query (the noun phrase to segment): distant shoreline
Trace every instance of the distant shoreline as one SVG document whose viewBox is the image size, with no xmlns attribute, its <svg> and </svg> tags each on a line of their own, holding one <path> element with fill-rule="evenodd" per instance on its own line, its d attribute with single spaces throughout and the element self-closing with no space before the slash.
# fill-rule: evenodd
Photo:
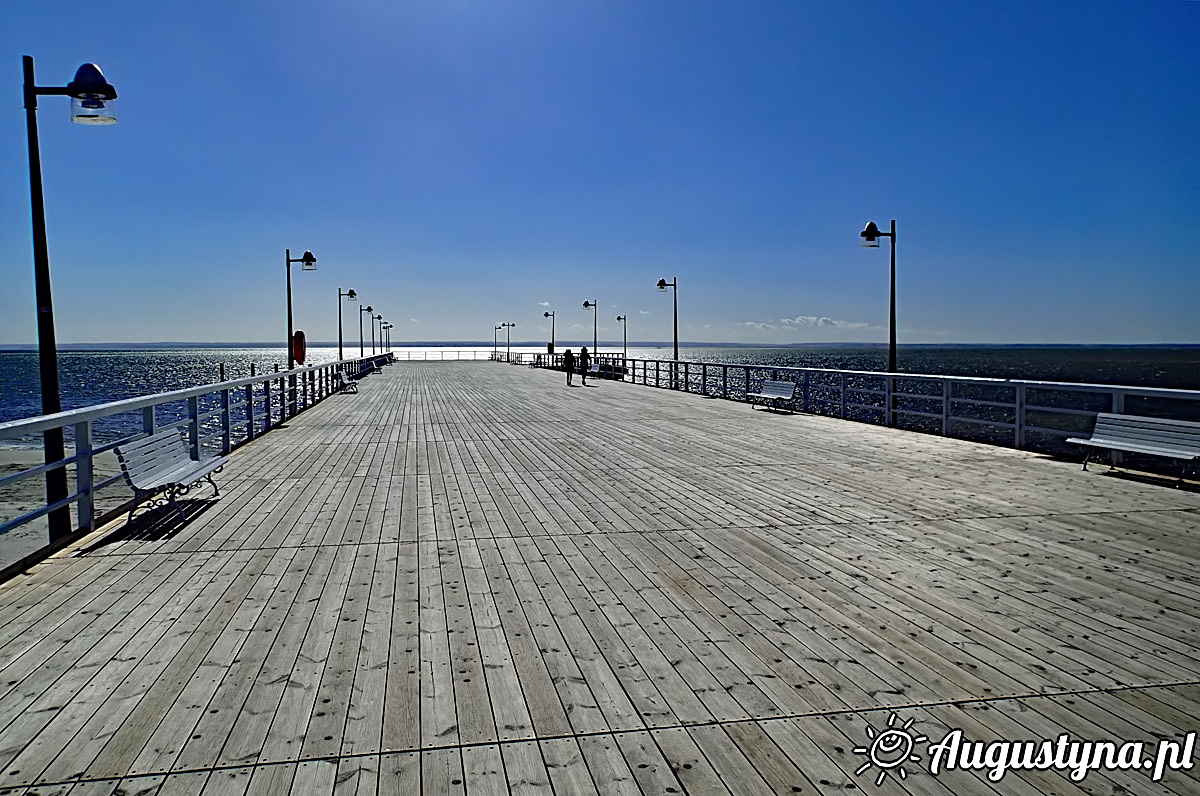
<svg viewBox="0 0 1200 796">
<path fill-rule="evenodd" d="M 941 343 L 900 343 L 898 349 L 959 348 L 1051 349 L 1087 348 L 1094 349 L 1148 349 L 1153 348 L 1176 349 L 1200 348 L 1199 343 Z M 74 352 L 199 349 L 285 348 L 282 343 L 244 342 L 184 342 L 166 341 L 149 343 L 60 343 L 57 350 Z M 767 343 L 729 343 L 679 341 L 680 348 L 743 348 L 766 349 L 823 348 L 874 349 L 886 349 L 887 343 L 839 342 Z M 392 345 L 393 350 L 421 348 L 492 348 L 494 343 L 487 341 L 418 341 Z M 0 353 L 36 353 L 38 349 L 35 344 L 0 344 Z M 628 341 L 629 348 L 673 347 L 673 341 Z M 546 340 L 512 341 L 511 346 L 525 348 L 546 346 Z M 309 348 L 337 348 L 337 342 L 309 342 Z M 591 341 L 561 341 L 556 342 L 557 347 L 585 345 Z M 623 342 L 606 340 L 599 343 L 609 347 L 620 346 Z"/>
</svg>

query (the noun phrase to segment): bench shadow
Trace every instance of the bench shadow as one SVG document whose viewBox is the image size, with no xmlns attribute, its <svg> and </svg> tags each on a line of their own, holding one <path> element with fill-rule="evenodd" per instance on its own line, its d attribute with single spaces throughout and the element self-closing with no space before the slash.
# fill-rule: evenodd
<svg viewBox="0 0 1200 796">
<path fill-rule="evenodd" d="M 1200 483 L 1180 479 L 1176 476 L 1160 473 L 1119 469 L 1110 469 L 1102 471 L 1095 471 L 1097 475 L 1121 480 L 1130 481 L 1146 485 L 1177 489 L 1185 492 L 1200 493 Z"/>
<path fill-rule="evenodd" d="M 171 539 L 218 502 L 219 498 L 214 496 L 207 498 L 194 498 L 178 501 L 183 516 L 170 505 L 161 505 L 142 510 L 135 514 L 131 521 L 125 523 L 92 544 L 79 550 L 77 555 L 84 555 L 101 550 L 111 545 L 127 541 L 155 542 Z"/>
</svg>

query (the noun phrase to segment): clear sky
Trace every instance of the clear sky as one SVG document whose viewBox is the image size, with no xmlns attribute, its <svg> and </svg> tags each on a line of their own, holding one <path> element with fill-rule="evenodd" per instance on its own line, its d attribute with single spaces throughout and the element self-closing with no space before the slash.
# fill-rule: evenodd
<svg viewBox="0 0 1200 796">
<path fill-rule="evenodd" d="M 318 255 L 317 272 L 293 271 L 295 322 L 314 340 L 337 340 L 337 288 L 353 288 L 396 326 L 392 340 L 489 340 L 496 323 L 516 322 L 513 341 L 547 339 L 546 308 L 556 310 L 558 339 L 591 339 L 592 315 L 581 302 L 598 298 L 600 338 L 620 339 L 616 314 L 628 314 L 630 341 L 671 340 L 671 295 L 653 289 L 659 277 L 679 277 L 680 338 L 694 342 L 886 341 L 889 250 L 859 247 L 864 222 L 897 220 L 898 338 L 904 342 L 1200 342 L 1200 3 L 1189 0 L 834 1 L 582 0 L 328 0 L 169 2 L 15 0 L 0 6 L 0 245 L 0 344 L 36 340 L 28 181 L 20 55 L 34 55 L 39 85 L 65 85 L 83 61 L 96 61 L 119 92 L 119 124 L 99 130 L 70 124 L 67 98 L 41 97 L 39 119 L 58 338 L 61 342 L 280 341 L 286 333 L 284 249 Z M 357 339 L 356 305 L 346 304 L 346 339 Z"/>
</svg>

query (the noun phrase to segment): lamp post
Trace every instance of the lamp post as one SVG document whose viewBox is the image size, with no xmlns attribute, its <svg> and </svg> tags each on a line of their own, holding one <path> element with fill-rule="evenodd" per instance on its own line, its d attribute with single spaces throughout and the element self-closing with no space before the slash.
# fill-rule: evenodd
<svg viewBox="0 0 1200 796">
<path fill-rule="evenodd" d="M 659 292 L 664 292 L 669 286 L 672 290 L 673 294 L 673 329 L 674 351 L 673 356 L 674 362 L 671 369 L 672 377 L 672 386 L 674 387 L 676 383 L 676 372 L 678 368 L 679 352 L 678 323 L 677 292 L 677 277 L 673 277 L 672 282 L 667 282 L 664 277 L 659 279 L 656 285 Z"/>
<path fill-rule="evenodd" d="M 63 95 L 72 97 L 72 121 L 81 124 L 101 125 L 115 123 L 117 119 L 112 107 L 117 95 L 115 88 L 108 84 L 98 67 L 89 63 L 80 66 L 73 80 L 66 87 L 37 87 L 34 75 L 34 62 L 32 56 L 23 56 L 24 106 L 26 114 L 31 197 L 31 211 L 40 375 L 43 414 L 54 414 L 61 411 L 61 404 L 43 192 L 36 114 L 38 95 Z M 60 467 L 46 472 L 46 494 L 48 505 L 68 498 L 66 468 Z M 48 465 L 66 458 L 62 428 L 43 431 L 44 463 Z M 52 543 L 71 534 L 70 507 L 63 506 L 48 513 L 49 539 Z M 81 529 L 86 520 L 81 517 Z"/>
<path fill-rule="evenodd" d="M 552 322 L 552 331 L 550 344 L 548 354 L 553 356 L 555 347 L 555 311 L 546 311 L 543 316 L 550 318 Z"/>
<path fill-rule="evenodd" d="M 493 361 L 498 360 L 498 331 L 504 326 L 500 325 L 496 325 L 494 332 L 494 342 Z"/>
<path fill-rule="evenodd" d="M 598 355 L 598 339 L 597 335 L 598 321 L 598 309 L 597 300 L 585 300 L 582 306 L 586 309 L 590 308 L 593 309 L 594 315 L 594 326 L 593 347 L 592 354 L 594 357 Z"/>
<path fill-rule="evenodd" d="M 889 232 L 881 232 L 873 221 L 868 223 L 860 235 L 864 240 L 862 246 L 870 248 L 879 247 L 878 238 L 883 237 L 889 237 L 891 245 L 890 280 L 888 373 L 896 373 L 897 365 L 896 317 L 896 282 L 895 259 L 896 221 L 892 218 Z"/>
<path fill-rule="evenodd" d="M 673 292 L 673 328 L 674 350 L 674 360 L 678 361 L 679 357 L 678 332 L 677 293 L 677 277 L 673 277 L 672 282 L 668 282 L 662 277 L 657 283 L 657 288 L 660 292 L 664 292 L 669 286 Z"/>
<path fill-rule="evenodd" d="M 385 341 L 383 345 L 383 350 L 389 352 L 391 351 L 390 336 L 390 331 L 394 325 L 388 322 L 383 325 L 382 329 Z"/>
<path fill-rule="evenodd" d="M 374 356 L 376 352 L 375 339 L 375 330 L 377 321 L 382 321 L 382 314 L 379 314 L 371 316 L 372 349 L 372 353 Z"/>
<path fill-rule="evenodd" d="M 287 321 L 288 331 L 287 335 L 288 357 L 288 369 L 292 370 L 295 366 L 293 339 L 294 332 L 293 325 L 292 292 L 290 268 L 293 263 L 302 263 L 302 271 L 316 270 L 317 259 L 311 252 L 306 250 L 300 258 L 291 258 L 289 249 L 285 249 L 285 260 L 287 275 Z"/>
<path fill-rule="evenodd" d="M 285 249 L 285 258 L 287 278 L 287 328 L 288 367 L 289 371 L 295 368 L 295 353 L 292 299 L 292 289 L 290 271 L 291 264 L 298 262 L 302 264 L 302 270 L 316 270 L 316 257 L 307 249 L 300 258 L 290 258 L 290 249 Z M 290 416 L 296 415 L 296 379 L 294 375 L 289 377 L 289 396 Z"/>
<path fill-rule="evenodd" d="M 342 292 L 339 286 L 338 291 L 339 300 L 338 302 L 339 346 L 338 345 L 339 352 L 338 359 L 341 360 L 344 358 L 343 351 L 343 339 L 342 304 L 341 302 L 343 298 L 352 301 L 356 300 L 357 295 L 354 289 L 350 289 L 347 293 Z"/>
<path fill-rule="evenodd" d="M 369 314 L 373 313 L 374 311 L 372 306 L 368 305 L 364 308 L 361 304 L 359 308 L 360 316 L 360 358 L 365 357 L 365 344 L 362 320 L 362 314 L 365 312 Z"/>
<path fill-rule="evenodd" d="M 627 359 L 627 315 L 618 315 L 615 319 L 623 325 L 623 359 Z"/>
<path fill-rule="evenodd" d="M 501 324 L 501 327 L 506 329 L 506 362 L 511 362 L 511 355 L 510 351 L 511 347 L 511 329 L 517 325 L 511 322 L 506 322 Z"/>
</svg>

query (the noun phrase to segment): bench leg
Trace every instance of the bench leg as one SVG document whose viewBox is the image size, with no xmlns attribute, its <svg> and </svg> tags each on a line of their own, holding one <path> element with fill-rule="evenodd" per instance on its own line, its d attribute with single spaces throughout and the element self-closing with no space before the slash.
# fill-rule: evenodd
<svg viewBox="0 0 1200 796">
<path fill-rule="evenodd" d="M 168 500 L 170 504 L 177 512 L 181 521 L 186 520 L 186 517 L 181 507 L 176 500 L 176 488 L 172 487 L 168 492 Z"/>
<path fill-rule="evenodd" d="M 208 480 L 214 491 L 214 496 L 219 496 L 219 491 L 216 484 L 212 477 L 213 474 L 210 474 L 204 477 Z"/>
</svg>

